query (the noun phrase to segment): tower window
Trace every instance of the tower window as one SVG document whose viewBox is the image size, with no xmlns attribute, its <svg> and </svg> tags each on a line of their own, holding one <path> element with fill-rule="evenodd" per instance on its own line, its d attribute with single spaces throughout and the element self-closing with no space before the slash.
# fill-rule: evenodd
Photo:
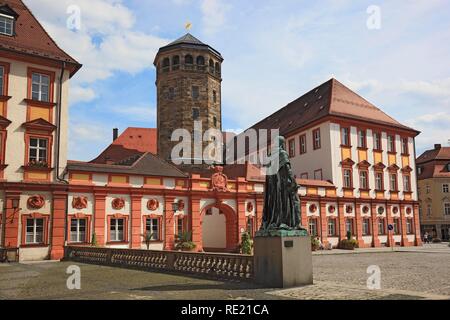
<svg viewBox="0 0 450 320">
<path fill-rule="evenodd" d="M 214 73 L 214 62 L 211 58 L 209 61 L 209 69 L 210 73 Z"/>
<path fill-rule="evenodd" d="M 200 116 L 200 112 L 198 108 L 193 108 L 192 110 L 192 114 L 193 120 L 198 120 Z"/>
<path fill-rule="evenodd" d="M 199 97 L 199 87 L 197 86 L 193 86 L 192 89 L 192 98 L 194 99 L 198 99 Z"/>
<path fill-rule="evenodd" d="M 217 127 L 217 117 L 213 117 L 213 121 L 214 127 Z"/>
<path fill-rule="evenodd" d="M 164 72 L 165 72 L 169 71 L 170 65 L 170 60 L 169 58 L 165 58 L 163 61 L 163 68 L 162 68 Z"/>
<path fill-rule="evenodd" d="M 217 75 L 220 75 L 221 73 L 220 69 L 220 65 L 217 61 L 215 64 L 215 71 Z"/>
<path fill-rule="evenodd" d="M 216 103 L 217 101 L 217 93 L 214 89 L 213 94 L 213 102 Z"/>
<path fill-rule="evenodd" d="M 203 56 L 198 56 L 197 59 L 197 65 L 201 65 L 201 66 L 205 65 L 205 60 Z"/>
<path fill-rule="evenodd" d="M 187 64 L 192 65 L 193 63 L 193 57 L 190 55 L 186 55 L 185 58 L 185 64 Z"/>
<path fill-rule="evenodd" d="M 3 15 L 0 15 L 0 34 L 11 36 L 13 35 L 14 25 L 14 18 L 12 17 L 7 16 Z"/>
<path fill-rule="evenodd" d="M 172 58 L 172 69 L 174 70 L 178 70 L 179 68 L 180 61 L 180 57 L 177 55 Z"/>
</svg>

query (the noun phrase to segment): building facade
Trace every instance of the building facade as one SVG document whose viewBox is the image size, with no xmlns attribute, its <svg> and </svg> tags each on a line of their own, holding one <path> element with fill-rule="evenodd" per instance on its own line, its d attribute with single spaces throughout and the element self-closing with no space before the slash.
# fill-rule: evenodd
<svg viewBox="0 0 450 320">
<path fill-rule="evenodd" d="M 445 240 L 450 240 L 450 147 L 446 147 L 436 144 L 433 149 L 426 151 L 417 158 L 419 197 L 419 201 L 421 216 L 421 225 L 422 233 L 426 232 L 434 238 Z"/>
<path fill-rule="evenodd" d="M 221 129 L 221 64 L 223 60 L 220 53 L 188 34 L 160 50 L 155 58 L 158 113 L 158 128 L 129 128 L 120 135 L 114 129 L 113 142 L 92 161 L 67 161 L 68 81 L 82 66 L 59 48 L 20 0 L 9 0 L 0 6 L 0 22 L 13 28 L 0 29 L 1 112 L 0 121 L 1 163 L 0 201 L 2 205 L 1 246 L 18 250 L 20 260 L 60 259 L 65 245 L 94 245 L 119 248 L 146 249 L 145 234 L 151 234 L 150 248 L 156 250 L 171 250 L 175 248 L 178 235 L 189 231 L 198 251 L 238 252 L 242 232 L 248 231 L 253 235 L 262 222 L 265 177 L 259 168 L 248 163 L 191 169 L 178 167 L 168 160 L 173 146 L 171 138 L 174 129 L 182 128 L 195 135 L 194 121 L 202 122 L 202 134 L 208 129 Z M 333 79 L 304 95 L 254 126 L 256 128 L 279 129 L 286 138 L 292 162 L 300 187 L 302 225 L 308 226 L 311 234 L 321 237 L 323 242 L 335 246 L 351 232 L 361 247 L 420 245 L 420 234 L 414 160 L 414 138 L 418 132 L 401 124 Z M 387 226 L 393 224 L 394 234 L 388 234 Z"/>
</svg>

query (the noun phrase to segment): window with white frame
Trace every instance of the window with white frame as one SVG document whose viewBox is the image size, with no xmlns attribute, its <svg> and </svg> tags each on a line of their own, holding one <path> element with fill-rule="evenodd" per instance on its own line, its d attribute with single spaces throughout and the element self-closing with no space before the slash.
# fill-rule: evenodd
<svg viewBox="0 0 450 320">
<path fill-rule="evenodd" d="M 393 135 L 389 135 L 387 136 L 388 148 L 388 152 L 395 152 L 395 137 Z"/>
<path fill-rule="evenodd" d="M 116 219 L 118 218 L 112 218 L 110 221 L 110 241 L 115 242 L 125 241 L 124 240 L 124 219 L 122 218 Z"/>
<path fill-rule="evenodd" d="M 408 219 L 407 218 L 406 223 L 407 234 L 412 234 L 413 232 L 413 227 L 412 229 L 413 222 L 412 224 L 412 219 Z"/>
<path fill-rule="evenodd" d="M 427 204 L 427 216 L 430 217 L 432 216 L 432 206 L 431 204 Z"/>
<path fill-rule="evenodd" d="M 29 161 L 30 163 L 37 162 L 47 162 L 48 146 L 48 139 L 38 138 L 30 138 L 29 149 Z"/>
<path fill-rule="evenodd" d="M 289 157 L 294 157 L 295 155 L 295 141 L 296 140 L 292 139 L 288 141 L 289 155 Z"/>
<path fill-rule="evenodd" d="M 351 175 L 352 173 L 350 169 L 344 169 L 343 172 L 344 188 L 352 188 L 352 180 Z"/>
<path fill-rule="evenodd" d="M 398 235 L 399 233 L 400 235 L 399 221 L 399 220 L 400 219 L 396 218 L 394 219 L 393 220 L 394 234 Z"/>
<path fill-rule="evenodd" d="M 14 18 L 12 17 L 1 14 L 0 15 L 0 34 L 9 35 L 7 36 L 12 36 L 14 32 Z"/>
<path fill-rule="evenodd" d="M 358 172 L 360 173 L 360 188 L 363 189 L 368 189 L 367 176 L 367 171 L 362 170 L 362 171 Z"/>
<path fill-rule="evenodd" d="M 358 129 L 358 147 L 361 148 L 365 148 L 366 146 L 366 135 L 365 131 L 360 129 L 359 131 Z"/>
<path fill-rule="evenodd" d="M 300 154 L 305 154 L 307 152 L 306 139 L 306 135 L 301 135 L 300 138 Z"/>
<path fill-rule="evenodd" d="M 4 95 L 4 91 L 5 75 L 5 68 L 2 66 L 0 66 L 0 95 Z"/>
<path fill-rule="evenodd" d="M 76 243 L 82 243 L 86 242 L 86 237 L 87 219 L 71 219 L 70 234 L 70 241 Z"/>
<path fill-rule="evenodd" d="M 332 218 L 328 219 L 328 236 L 336 236 L 336 219 L 330 219 Z"/>
<path fill-rule="evenodd" d="M 321 142 L 320 129 L 317 129 L 313 131 L 313 144 L 314 150 L 322 148 L 321 147 Z"/>
<path fill-rule="evenodd" d="M 376 190 L 383 190 L 383 173 L 381 172 L 376 172 L 375 175 L 375 180 Z"/>
<path fill-rule="evenodd" d="M 410 176 L 409 175 L 405 175 L 404 174 L 403 179 L 404 192 L 410 192 L 411 190 Z"/>
<path fill-rule="evenodd" d="M 155 218 L 150 218 L 146 219 L 146 232 L 150 233 L 151 237 L 151 240 L 155 241 L 159 240 L 159 233 L 160 235 L 159 229 L 160 231 L 159 219 Z M 178 225 L 182 220 L 183 219 L 178 219 Z M 180 232 L 179 225 L 178 226 L 178 233 Z"/>
<path fill-rule="evenodd" d="M 368 218 L 364 218 L 362 221 L 362 234 L 365 236 L 370 235 L 370 219 Z"/>
<path fill-rule="evenodd" d="M 449 202 L 445 202 L 447 203 L 444 203 L 444 214 L 446 215 L 450 215 L 450 204 Z"/>
<path fill-rule="evenodd" d="M 311 218 L 309 221 L 309 227 L 310 235 L 315 236 L 317 236 L 318 232 L 317 234 L 317 219 Z"/>
<path fill-rule="evenodd" d="M 184 231 L 184 224 L 183 222 L 184 220 L 180 218 L 178 218 L 177 221 L 177 233 L 179 237 L 181 237 Z"/>
<path fill-rule="evenodd" d="M 445 193 L 449 193 L 449 184 L 443 184 L 442 187 L 442 192 Z"/>
<path fill-rule="evenodd" d="M 381 137 L 379 133 L 374 133 L 373 135 L 374 145 L 374 149 L 377 150 L 381 150 Z"/>
<path fill-rule="evenodd" d="M 38 101 L 49 102 L 50 94 L 50 78 L 48 75 L 37 73 L 32 73 L 32 99 Z"/>
<path fill-rule="evenodd" d="M 30 219 L 26 219 L 26 244 L 39 244 L 44 242 L 44 219 L 40 218 L 28 218 Z"/>
<path fill-rule="evenodd" d="M 409 154 L 408 139 L 409 138 L 402 138 L 402 154 L 406 155 Z"/>
<path fill-rule="evenodd" d="M 390 176 L 390 191 L 396 191 L 398 190 L 397 185 L 397 174 L 392 173 L 392 174 L 388 175 Z"/>
<path fill-rule="evenodd" d="M 379 219 L 378 222 L 378 234 L 382 235 L 386 234 L 385 226 L 385 222 L 384 219 Z"/>
<path fill-rule="evenodd" d="M 349 231 L 352 235 L 354 234 L 353 229 L 353 220 L 351 219 L 346 219 L 345 223 L 346 227 L 346 232 L 348 235 Z"/>
<path fill-rule="evenodd" d="M 430 185 L 426 185 L 426 193 L 429 194 L 431 190 Z"/>
<path fill-rule="evenodd" d="M 342 145 L 346 146 L 350 146 L 350 134 L 349 136 L 350 129 L 346 127 L 342 127 L 344 128 L 341 128 L 341 141 Z"/>
</svg>

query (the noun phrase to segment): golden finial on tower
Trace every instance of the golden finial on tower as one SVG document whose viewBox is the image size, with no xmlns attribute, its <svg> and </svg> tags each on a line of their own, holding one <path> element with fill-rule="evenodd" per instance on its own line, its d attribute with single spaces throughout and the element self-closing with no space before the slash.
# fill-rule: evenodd
<svg viewBox="0 0 450 320">
<path fill-rule="evenodd" d="M 187 23 L 186 21 L 185 28 L 188 32 L 190 31 L 192 27 L 192 23 L 188 21 Z"/>
</svg>

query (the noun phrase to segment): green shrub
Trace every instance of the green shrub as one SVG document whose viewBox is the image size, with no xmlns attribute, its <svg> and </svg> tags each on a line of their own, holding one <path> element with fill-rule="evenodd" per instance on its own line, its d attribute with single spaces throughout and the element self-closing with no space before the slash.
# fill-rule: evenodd
<svg viewBox="0 0 450 320">
<path fill-rule="evenodd" d="M 339 242 L 339 246 L 337 246 L 341 249 L 350 250 L 354 250 L 354 249 L 359 247 L 358 241 L 355 239 L 344 239 Z"/>
<path fill-rule="evenodd" d="M 247 232 L 243 232 L 241 236 L 241 246 L 240 244 L 241 253 L 244 254 L 250 255 L 252 254 L 253 244 L 249 233 Z"/>
<path fill-rule="evenodd" d="M 176 239 L 175 248 L 177 250 L 190 251 L 196 248 L 196 244 L 190 239 L 192 239 L 192 235 L 191 232 L 184 232 L 180 235 L 176 235 Z"/>
<path fill-rule="evenodd" d="M 96 234 L 95 232 L 92 234 L 91 245 L 95 247 L 98 246 L 97 237 L 96 238 Z"/>
<path fill-rule="evenodd" d="M 318 239 L 314 236 L 311 236 L 311 249 L 314 251 L 318 249 L 320 249 L 320 243 Z"/>
</svg>

